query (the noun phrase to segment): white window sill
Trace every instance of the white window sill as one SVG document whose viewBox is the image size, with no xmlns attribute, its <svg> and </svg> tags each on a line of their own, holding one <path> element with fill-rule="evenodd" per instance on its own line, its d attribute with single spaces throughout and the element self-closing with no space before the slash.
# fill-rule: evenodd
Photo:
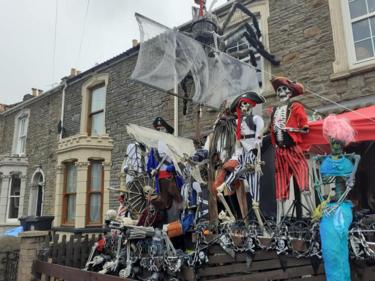
<svg viewBox="0 0 375 281">
<path fill-rule="evenodd" d="M 334 73 L 330 76 L 330 80 L 333 81 L 335 81 L 348 78 L 354 76 L 366 73 L 375 70 L 375 60 L 374 60 L 370 62 L 372 63 L 367 63 L 366 65 L 356 66 L 352 68 L 345 71 Z"/>
<path fill-rule="evenodd" d="M 20 222 L 13 221 L 15 222 L 10 222 L 0 223 L 0 226 L 20 226 Z"/>
</svg>

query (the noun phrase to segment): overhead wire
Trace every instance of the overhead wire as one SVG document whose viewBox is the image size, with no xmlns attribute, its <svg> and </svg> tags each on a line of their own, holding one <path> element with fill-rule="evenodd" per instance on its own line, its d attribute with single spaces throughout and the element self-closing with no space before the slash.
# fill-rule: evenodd
<svg viewBox="0 0 375 281">
<path fill-rule="evenodd" d="M 86 28 L 87 19 L 88 13 L 90 2 L 90 0 L 87 0 L 86 4 L 86 8 L 84 18 L 82 31 L 80 39 L 78 54 L 76 63 L 78 66 L 78 64 L 80 60 L 82 49 L 83 42 Z"/>
<path fill-rule="evenodd" d="M 52 77 L 51 81 L 54 81 L 55 77 L 55 73 L 56 57 L 56 48 L 57 36 L 57 32 L 58 14 L 58 0 L 55 0 L 55 15 L 54 32 L 53 47 L 53 51 L 52 68 Z"/>
</svg>

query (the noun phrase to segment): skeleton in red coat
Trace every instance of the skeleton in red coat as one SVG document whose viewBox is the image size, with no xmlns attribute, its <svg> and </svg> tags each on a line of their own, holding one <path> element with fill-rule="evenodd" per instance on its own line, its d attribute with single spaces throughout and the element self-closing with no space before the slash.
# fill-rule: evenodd
<svg viewBox="0 0 375 281">
<path fill-rule="evenodd" d="M 272 142 L 275 147 L 275 182 L 277 206 L 277 222 L 281 222 L 281 217 L 285 215 L 284 204 L 289 197 L 289 187 L 291 175 L 294 177 L 294 183 L 297 184 L 307 203 L 311 212 L 313 208 L 309 189 L 308 166 L 301 147 L 302 139 L 302 134 L 308 133 L 308 119 L 302 104 L 298 102 L 291 102 L 290 98 L 303 94 L 304 88 L 302 84 L 293 82 L 284 77 L 275 77 L 271 82 L 278 98 L 280 102 L 278 106 L 274 108 L 271 118 L 271 126 L 270 126 Z"/>
</svg>

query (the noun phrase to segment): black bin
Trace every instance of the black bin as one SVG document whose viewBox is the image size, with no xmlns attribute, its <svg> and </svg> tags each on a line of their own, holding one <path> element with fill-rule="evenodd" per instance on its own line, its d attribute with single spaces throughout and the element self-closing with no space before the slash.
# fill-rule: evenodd
<svg viewBox="0 0 375 281">
<path fill-rule="evenodd" d="M 19 220 L 24 231 L 37 230 L 50 230 L 52 226 L 52 222 L 54 218 L 54 216 L 27 216 L 23 217 L 20 217 Z"/>
</svg>

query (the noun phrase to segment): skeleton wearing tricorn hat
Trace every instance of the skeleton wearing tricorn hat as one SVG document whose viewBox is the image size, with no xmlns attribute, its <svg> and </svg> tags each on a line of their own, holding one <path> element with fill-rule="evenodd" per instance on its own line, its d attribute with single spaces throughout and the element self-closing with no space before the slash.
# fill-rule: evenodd
<svg viewBox="0 0 375 281">
<path fill-rule="evenodd" d="M 249 192 L 253 201 L 253 207 L 259 221 L 260 221 L 259 208 L 259 180 L 261 172 L 259 167 L 260 161 L 260 147 L 264 125 L 263 118 L 257 115 L 252 115 L 252 108 L 259 104 L 264 103 L 266 99 L 254 92 L 247 92 L 236 98 L 231 105 L 230 112 L 237 115 L 236 124 L 236 144 L 235 151 L 230 160 L 225 162 L 216 179 L 213 186 L 218 192 L 218 196 L 222 199 L 221 194 L 226 188 L 229 192 L 233 192 L 233 185 L 237 179 L 244 179 L 247 187 L 247 192 Z M 243 219 L 247 214 L 247 200 L 242 187 L 237 188 L 237 197 L 240 204 L 241 211 Z"/>
<path fill-rule="evenodd" d="M 281 217 L 284 216 L 284 201 L 289 198 L 289 184 L 292 174 L 300 190 L 305 197 L 311 211 L 313 209 L 308 184 L 308 166 L 301 147 L 299 146 L 302 142 L 302 138 L 301 134 L 308 132 L 308 119 L 302 104 L 298 102 L 291 102 L 290 98 L 304 94 L 304 88 L 302 84 L 291 81 L 284 77 L 276 77 L 270 81 L 280 102 L 279 106 L 274 108 L 271 118 L 271 127 L 270 125 L 272 143 L 275 145 L 276 152 L 275 157 L 275 178 L 276 196 L 278 211 L 277 222 L 281 222 Z"/>
</svg>

